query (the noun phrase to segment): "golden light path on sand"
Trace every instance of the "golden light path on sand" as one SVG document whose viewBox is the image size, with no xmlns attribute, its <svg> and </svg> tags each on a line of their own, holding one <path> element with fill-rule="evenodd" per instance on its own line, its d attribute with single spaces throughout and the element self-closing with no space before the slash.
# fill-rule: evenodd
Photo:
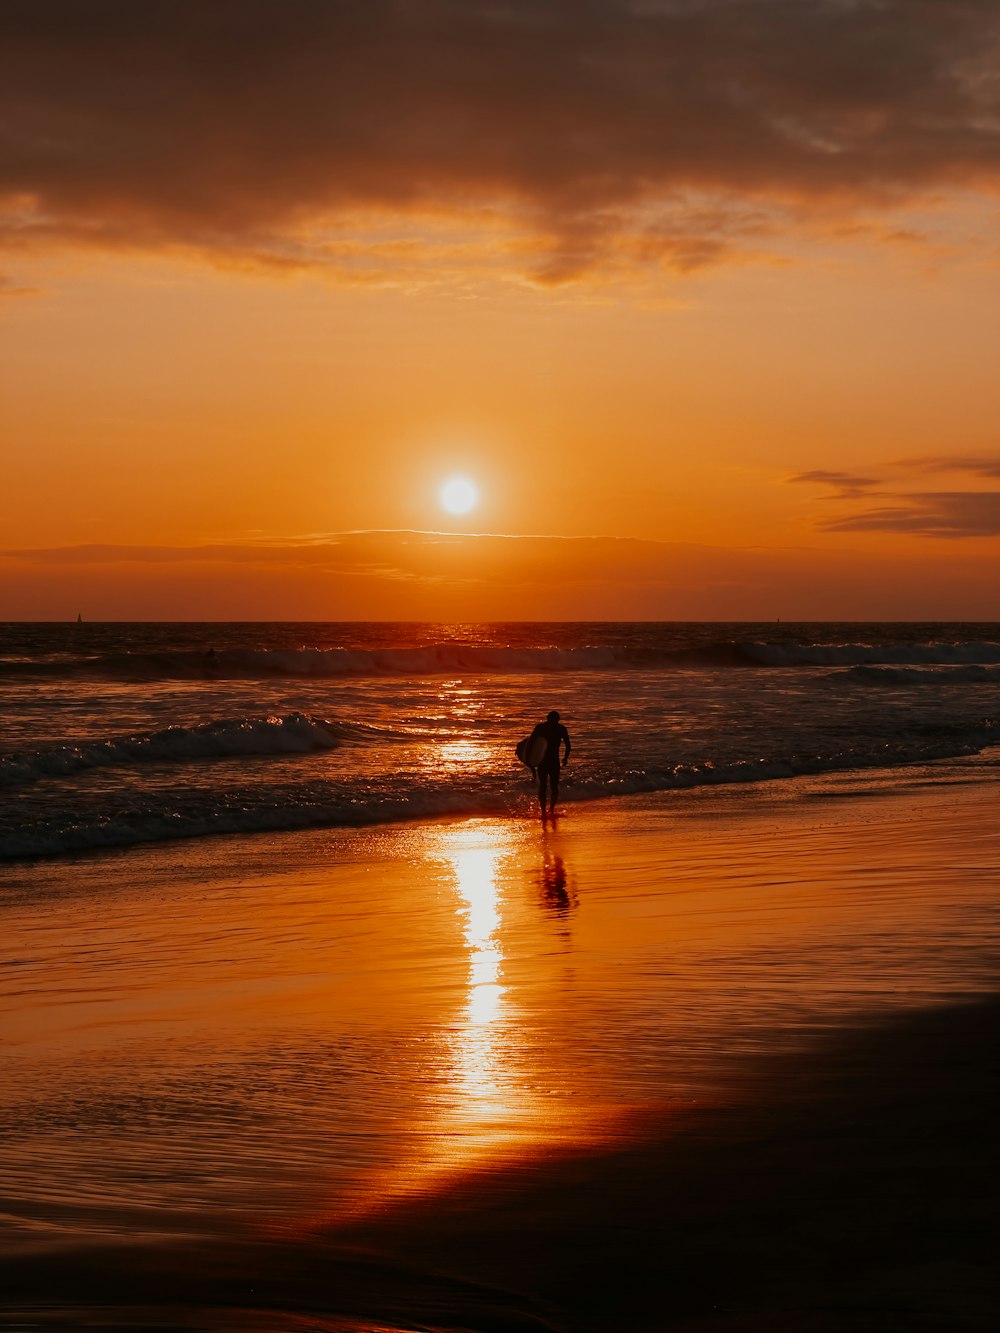
<svg viewBox="0 0 1000 1333">
<path fill-rule="evenodd" d="M 537 830 L 532 824 L 529 835 L 523 821 L 478 819 L 424 830 L 417 841 L 427 870 L 438 873 L 441 894 L 450 895 L 467 968 L 464 998 L 440 1045 L 448 1094 L 433 1101 L 412 1154 L 369 1175 L 361 1198 L 331 1203 L 330 1214 L 311 1216 L 306 1227 L 354 1219 L 384 1210 L 406 1199 L 435 1193 L 463 1174 L 528 1160 L 557 1147 L 562 1152 L 606 1138 L 620 1116 L 610 1107 L 568 1105 L 565 1096 L 550 1097 L 551 1073 L 536 1042 L 527 1039 L 524 1026 L 527 1019 L 504 975 L 509 960 L 510 910 L 507 887 L 522 883 L 525 852 L 537 844 Z M 543 887 L 563 873 L 561 858 L 549 854 L 541 870 Z"/>
</svg>

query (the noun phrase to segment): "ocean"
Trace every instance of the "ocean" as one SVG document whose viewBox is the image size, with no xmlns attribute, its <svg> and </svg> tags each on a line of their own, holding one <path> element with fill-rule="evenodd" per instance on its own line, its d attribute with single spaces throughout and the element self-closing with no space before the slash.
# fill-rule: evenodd
<svg viewBox="0 0 1000 1333">
<path fill-rule="evenodd" d="M 283 624 L 20 624 L 0 625 L 0 858 L 38 857 L 227 833 L 253 834 L 309 827 L 361 826 L 450 815 L 528 814 L 534 807 L 529 775 L 515 760 L 514 745 L 552 708 L 559 710 L 574 742 L 561 793 L 565 804 L 711 784 L 760 782 L 822 772 L 888 767 L 968 755 L 1000 740 L 1000 626 L 993 624 L 877 624 L 533 623 L 469 625 L 362 623 Z"/>
<path fill-rule="evenodd" d="M 772 1266 L 779 1292 L 799 1261 L 788 1226 L 837 1267 L 828 1287 L 801 1297 L 810 1310 L 842 1298 L 842 1249 L 864 1220 L 878 1236 L 907 1237 L 929 1206 L 968 1171 L 978 1188 L 995 1119 L 982 1054 L 994 1031 L 979 1015 L 1000 968 L 1000 764 L 1000 627 L 993 625 L 536 624 L 461 626 L 399 624 L 15 625 L 0 633 L 0 850 L 0 1327 L 277 1333 L 312 1330 L 673 1328 L 684 1308 L 732 1306 L 747 1253 Z M 514 745 L 553 707 L 573 737 L 560 818 L 544 821 Z M 957 1016 L 930 1045 L 905 1033 L 947 1011 Z M 969 1231 L 956 1221 L 953 1249 L 965 1262 Z M 916 1289 L 902 1257 L 906 1301 Z"/>
</svg>

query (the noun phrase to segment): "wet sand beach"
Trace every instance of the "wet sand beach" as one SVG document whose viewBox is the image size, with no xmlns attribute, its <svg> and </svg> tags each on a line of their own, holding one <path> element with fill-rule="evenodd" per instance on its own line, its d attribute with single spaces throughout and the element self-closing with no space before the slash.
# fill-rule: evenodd
<svg viewBox="0 0 1000 1333">
<path fill-rule="evenodd" d="M 960 763 L 572 807 L 552 829 L 531 820 L 479 819 L 161 848 L 7 869 L 3 880 L 6 967 L 0 1001 L 4 1049 L 2 1327 L 230 1329 L 985 1329 L 997 1326 L 997 963 L 1000 958 L 1000 835 L 995 767 L 988 756 Z"/>
</svg>

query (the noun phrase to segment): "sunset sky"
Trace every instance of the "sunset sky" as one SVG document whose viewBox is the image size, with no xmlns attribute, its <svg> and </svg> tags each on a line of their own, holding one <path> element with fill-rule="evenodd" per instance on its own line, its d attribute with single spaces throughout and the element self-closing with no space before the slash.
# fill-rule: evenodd
<svg viewBox="0 0 1000 1333">
<path fill-rule="evenodd" d="M 0 619 L 520 619 L 1000 619 L 1000 5 L 990 0 L 173 0 L 7 0 L 0 23 Z M 465 515 L 447 514 L 437 496 L 456 474 L 476 483 L 480 503 Z"/>
</svg>

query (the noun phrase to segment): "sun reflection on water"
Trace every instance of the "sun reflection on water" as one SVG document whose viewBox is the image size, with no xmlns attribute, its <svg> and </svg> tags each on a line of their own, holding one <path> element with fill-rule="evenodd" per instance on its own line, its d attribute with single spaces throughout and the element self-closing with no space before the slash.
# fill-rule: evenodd
<svg viewBox="0 0 1000 1333">
<path fill-rule="evenodd" d="M 504 1056 L 501 1032 L 506 1006 L 506 988 L 500 979 L 504 959 L 497 868 L 503 850 L 494 842 L 482 843 L 482 831 L 473 826 L 449 830 L 453 848 L 444 849 L 444 858 L 454 871 L 469 961 L 468 988 L 464 1009 L 464 1020 L 452 1044 L 463 1120 L 501 1117 L 513 1109 L 511 1091 L 503 1088 Z"/>
<path fill-rule="evenodd" d="M 511 820 L 478 819 L 424 828 L 410 845 L 414 860 L 435 883 L 442 924 L 450 922 L 436 966 L 441 969 L 441 1006 L 432 1026 L 415 1035 L 426 1052 L 419 1105 L 414 1106 L 395 1161 L 367 1176 L 362 1197 L 338 1205 L 339 1217 L 363 1215 L 409 1198 L 433 1193 L 465 1173 L 526 1159 L 553 1146 L 594 1139 L 593 1110 L 569 1102 L 559 1092 L 558 1055 L 550 1046 L 538 1044 L 538 993 L 554 981 L 549 952 L 526 971 L 523 949 L 511 958 L 511 942 L 532 929 L 540 907 L 563 924 L 571 903 L 564 861 L 546 842 L 539 846 L 537 825 Z M 544 894 L 539 902 L 539 874 Z"/>
<path fill-rule="evenodd" d="M 451 772 L 457 767 L 475 766 L 479 768 L 483 767 L 494 753 L 493 748 L 484 742 L 469 738 L 461 738 L 436 745 L 434 755 L 438 767 Z"/>
</svg>

